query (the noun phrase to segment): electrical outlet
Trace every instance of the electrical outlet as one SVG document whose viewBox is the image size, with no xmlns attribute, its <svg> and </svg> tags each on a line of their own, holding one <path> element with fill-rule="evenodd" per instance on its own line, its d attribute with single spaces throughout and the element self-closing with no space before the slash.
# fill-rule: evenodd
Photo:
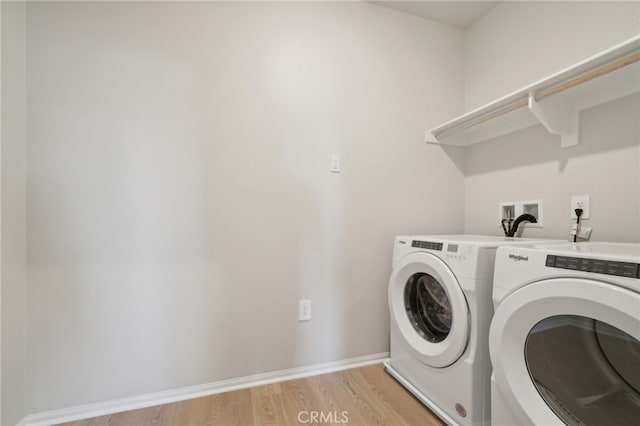
<svg viewBox="0 0 640 426">
<path fill-rule="evenodd" d="M 304 300 L 299 300 L 299 316 L 298 320 L 301 321 L 310 321 L 311 319 L 311 302 L 308 298 Z"/>
<path fill-rule="evenodd" d="M 580 196 L 572 196 L 571 201 L 571 219 L 578 219 L 575 213 L 575 209 L 581 208 L 583 211 L 581 219 L 589 219 L 590 213 L 590 195 L 584 195 Z"/>
</svg>

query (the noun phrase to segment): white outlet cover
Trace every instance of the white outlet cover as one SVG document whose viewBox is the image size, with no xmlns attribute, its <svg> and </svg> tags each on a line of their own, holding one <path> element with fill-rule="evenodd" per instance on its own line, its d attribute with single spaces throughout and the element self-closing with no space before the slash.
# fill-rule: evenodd
<svg viewBox="0 0 640 426">
<path fill-rule="evenodd" d="M 575 209 L 579 208 L 583 208 L 583 213 L 580 219 L 589 219 L 590 215 L 590 195 L 583 195 L 579 196 L 571 196 L 571 219 L 578 219 L 575 213 Z"/>
</svg>

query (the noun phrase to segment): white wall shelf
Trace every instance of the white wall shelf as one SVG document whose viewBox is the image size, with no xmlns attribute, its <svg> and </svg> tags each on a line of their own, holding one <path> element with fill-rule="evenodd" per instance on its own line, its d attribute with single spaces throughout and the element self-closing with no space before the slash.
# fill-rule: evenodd
<svg viewBox="0 0 640 426">
<path fill-rule="evenodd" d="M 443 124 L 426 132 L 426 142 L 435 144 L 465 146 L 481 142 L 537 124 L 541 123 L 550 133 L 560 135 L 562 148 L 578 145 L 579 141 L 579 111 L 628 95 L 640 92 L 640 35 L 639 35 L 537 82 Z"/>
</svg>

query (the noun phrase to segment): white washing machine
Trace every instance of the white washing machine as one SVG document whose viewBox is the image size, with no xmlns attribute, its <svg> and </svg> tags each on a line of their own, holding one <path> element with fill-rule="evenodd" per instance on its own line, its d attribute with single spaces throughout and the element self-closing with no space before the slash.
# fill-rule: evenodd
<svg viewBox="0 0 640 426">
<path fill-rule="evenodd" d="M 492 280 L 496 248 L 501 245 L 518 245 L 540 243 L 544 240 L 464 235 L 445 236 L 396 236 L 393 254 L 393 267 L 388 290 L 391 319 L 390 329 L 391 337 L 390 359 L 385 364 L 388 371 L 392 375 L 435 413 L 450 425 L 472 425 L 489 424 L 490 408 L 490 389 L 489 385 L 490 365 L 487 340 L 492 311 Z"/>
<path fill-rule="evenodd" d="M 497 426 L 528 425 L 637 425 L 640 420 L 640 245 L 601 243 L 579 243 L 529 248 L 504 247 L 497 250 L 494 285 L 495 312 L 490 331 L 490 355 L 494 370 L 491 378 L 492 404 L 492 424 Z"/>
</svg>

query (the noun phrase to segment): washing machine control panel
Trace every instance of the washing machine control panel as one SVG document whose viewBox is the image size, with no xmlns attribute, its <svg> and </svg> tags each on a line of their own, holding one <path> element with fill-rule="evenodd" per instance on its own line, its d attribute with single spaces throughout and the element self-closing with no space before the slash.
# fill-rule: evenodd
<svg viewBox="0 0 640 426">
<path fill-rule="evenodd" d="M 589 258 L 562 256 L 547 255 L 545 265 L 549 267 L 610 275 L 632 278 L 636 278 L 640 279 L 640 264 L 625 262 Z"/>
</svg>

